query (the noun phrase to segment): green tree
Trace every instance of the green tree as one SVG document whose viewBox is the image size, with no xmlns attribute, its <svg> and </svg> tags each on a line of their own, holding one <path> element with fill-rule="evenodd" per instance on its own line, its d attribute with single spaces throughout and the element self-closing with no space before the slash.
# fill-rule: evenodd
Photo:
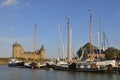
<svg viewBox="0 0 120 80">
<path fill-rule="evenodd" d="M 105 52 L 105 55 L 107 59 L 116 59 L 114 58 L 119 59 L 120 59 L 120 50 L 116 48 L 112 47 L 108 48 Z"/>
<path fill-rule="evenodd" d="M 77 51 L 77 55 L 80 59 L 80 57 L 82 53 L 82 48 L 83 50 L 85 48 L 89 54 L 90 52 L 90 43 L 89 42 L 84 45 L 85 46 L 79 47 L 81 48 Z M 97 53 L 98 52 L 98 48 L 96 46 L 92 45 L 92 47 L 93 51 Z"/>
</svg>

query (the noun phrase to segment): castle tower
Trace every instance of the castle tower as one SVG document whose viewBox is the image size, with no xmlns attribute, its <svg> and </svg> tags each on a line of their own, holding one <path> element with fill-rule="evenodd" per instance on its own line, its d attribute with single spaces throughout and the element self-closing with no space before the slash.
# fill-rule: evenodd
<svg viewBox="0 0 120 80">
<path fill-rule="evenodd" d="M 21 57 L 21 56 L 24 52 L 24 51 L 21 45 L 17 43 L 16 43 L 14 44 L 13 45 L 13 52 L 12 57 L 14 58 Z"/>
<path fill-rule="evenodd" d="M 39 55 L 41 59 L 46 59 L 46 53 L 43 45 L 42 44 L 40 51 L 39 52 L 40 54 Z"/>
</svg>

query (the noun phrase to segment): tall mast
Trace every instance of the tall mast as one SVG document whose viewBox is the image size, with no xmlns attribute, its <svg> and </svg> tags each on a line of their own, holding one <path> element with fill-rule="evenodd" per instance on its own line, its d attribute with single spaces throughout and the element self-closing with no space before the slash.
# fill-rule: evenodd
<svg viewBox="0 0 120 80">
<path fill-rule="evenodd" d="M 69 17 L 67 18 L 68 22 L 67 21 L 68 27 L 67 25 L 68 29 L 68 45 L 67 43 L 68 48 L 68 52 L 67 56 L 68 58 L 68 62 L 70 62 L 70 48 L 71 50 L 70 42 L 71 44 L 70 37 L 70 28 Z"/>
<path fill-rule="evenodd" d="M 59 23 L 57 25 L 57 32 L 58 30 L 57 35 L 58 39 L 57 37 L 58 41 L 58 58 L 60 56 L 60 52 L 62 52 L 62 58 L 64 58 L 64 45 L 62 37 L 62 32 L 61 34 Z M 59 50 L 63 49 L 62 50 L 62 51 Z"/>
<path fill-rule="evenodd" d="M 100 31 L 99 35 L 100 43 L 99 41 L 100 45 L 100 55 L 101 53 L 101 46 L 102 48 L 101 44 L 101 39 L 102 41 L 101 37 L 102 39 L 101 33 L 102 35 L 102 28 L 101 30 L 102 23 L 101 16 L 100 19 Z"/>
<path fill-rule="evenodd" d="M 58 49 L 58 61 L 59 59 L 60 54 L 59 56 L 60 52 L 59 40 L 59 23 L 57 23 L 57 37 Z"/>
<path fill-rule="evenodd" d="M 90 20 L 90 63 L 92 59 L 92 16 L 91 9 L 89 10 Z"/>
<path fill-rule="evenodd" d="M 105 32 L 103 30 L 103 50 L 104 52 L 106 48 L 105 39 Z"/>
<path fill-rule="evenodd" d="M 36 36 L 37 24 L 35 22 L 35 26 L 34 37 L 34 54 L 36 54 Z"/>
</svg>

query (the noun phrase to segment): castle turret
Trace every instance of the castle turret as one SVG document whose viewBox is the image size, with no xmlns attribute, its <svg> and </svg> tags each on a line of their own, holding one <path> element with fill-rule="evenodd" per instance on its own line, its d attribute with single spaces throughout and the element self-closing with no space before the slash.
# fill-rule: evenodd
<svg viewBox="0 0 120 80">
<path fill-rule="evenodd" d="M 24 51 L 21 45 L 17 43 L 13 44 L 13 53 L 12 57 L 14 58 L 18 57 L 22 57 L 21 56 L 24 52 Z"/>
<path fill-rule="evenodd" d="M 40 50 L 39 53 L 41 59 L 46 59 L 46 53 L 43 45 L 42 45 Z"/>
</svg>

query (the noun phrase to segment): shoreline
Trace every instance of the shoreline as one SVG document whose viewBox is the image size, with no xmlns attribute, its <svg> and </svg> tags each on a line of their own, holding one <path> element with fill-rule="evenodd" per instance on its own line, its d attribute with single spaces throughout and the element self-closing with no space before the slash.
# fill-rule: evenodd
<svg viewBox="0 0 120 80">
<path fill-rule="evenodd" d="M 8 59 L 6 58 L 2 59 L 4 58 L 0 59 L 0 65 L 3 65 L 8 64 Z"/>
<path fill-rule="evenodd" d="M 4 61 L 0 60 L 0 65 L 8 64 L 8 61 Z"/>
</svg>

